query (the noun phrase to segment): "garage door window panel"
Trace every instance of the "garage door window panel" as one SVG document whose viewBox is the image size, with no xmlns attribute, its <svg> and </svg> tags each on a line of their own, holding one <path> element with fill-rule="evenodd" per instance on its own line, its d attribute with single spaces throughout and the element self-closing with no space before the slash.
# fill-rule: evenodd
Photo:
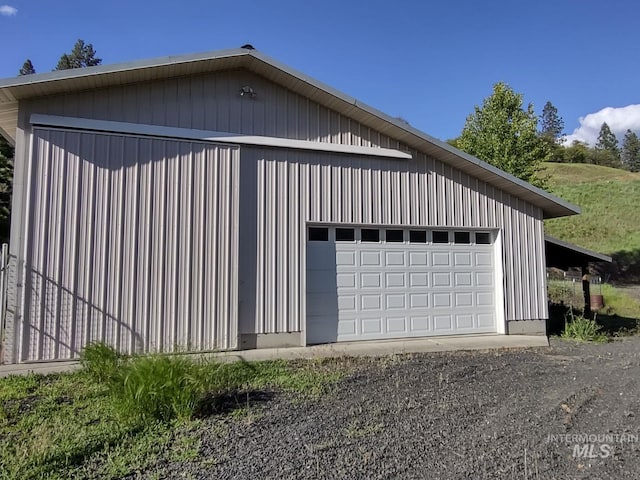
<svg viewBox="0 0 640 480">
<path fill-rule="evenodd" d="M 427 243 L 427 232 L 425 231 L 415 230 L 411 230 L 409 233 L 409 239 L 410 243 L 414 243 L 425 244 Z"/>
<path fill-rule="evenodd" d="M 336 242 L 353 242 L 355 239 L 355 230 L 352 228 L 336 228 L 335 234 L 336 236 Z"/>
<path fill-rule="evenodd" d="M 361 240 L 362 242 L 371 243 L 376 243 L 380 241 L 380 231 L 377 229 L 362 229 L 361 232 Z"/>
<path fill-rule="evenodd" d="M 475 243 L 479 245 L 490 245 L 492 242 L 492 238 L 491 233 L 487 232 L 476 232 L 475 237 Z"/>
<path fill-rule="evenodd" d="M 389 229 L 385 231 L 385 236 L 386 242 L 391 243 L 400 243 L 404 242 L 404 232 L 403 230 L 393 229 Z"/>
<path fill-rule="evenodd" d="M 460 231 L 458 232 L 454 232 L 454 243 L 457 244 L 470 244 L 470 232 Z"/>
<path fill-rule="evenodd" d="M 448 244 L 449 242 L 449 232 L 447 231 L 433 231 L 432 234 L 432 242 L 435 244 Z"/>
<path fill-rule="evenodd" d="M 308 233 L 308 240 L 311 241 L 323 242 L 327 242 L 329 238 L 329 229 L 325 227 L 310 227 Z"/>
</svg>

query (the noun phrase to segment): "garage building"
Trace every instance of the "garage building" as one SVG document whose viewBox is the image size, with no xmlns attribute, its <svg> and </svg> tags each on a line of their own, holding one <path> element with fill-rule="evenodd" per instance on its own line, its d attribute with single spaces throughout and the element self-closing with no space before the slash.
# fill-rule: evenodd
<svg viewBox="0 0 640 480">
<path fill-rule="evenodd" d="M 0 81 L 0 129 L 16 145 L 9 294 L 4 361 L 8 363 L 76 358 L 84 345 L 101 340 L 125 352 L 226 350 L 421 336 L 491 333 L 506 334 L 544 334 L 547 305 L 543 219 L 579 213 L 578 208 L 253 50 L 239 49 L 32 75 Z"/>
</svg>

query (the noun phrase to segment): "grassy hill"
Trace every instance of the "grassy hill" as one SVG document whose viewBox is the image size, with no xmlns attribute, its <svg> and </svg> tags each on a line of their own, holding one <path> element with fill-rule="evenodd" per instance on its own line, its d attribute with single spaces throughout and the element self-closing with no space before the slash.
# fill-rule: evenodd
<svg viewBox="0 0 640 480">
<path fill-rule="evenodd" d="M 548 190 L 560 197 L 581 207 L 583 213 L 575 216 L 545 221 L 545 231 L 550 235 L 614 257 L 614 268 L 608 272 L 614 279 L 630 281 L 640 281 L 640 174 L 596 165 L 546 163 L 545 167 L 549 180 Z"/>
<path fill-rule="evenodd" d="M 563 164 L 545 163 L 546 173 L 550 176 L 548 189 L 556 195 L 581 207 L 583 213 L 575 216 L 549 220 L 545 221 L 545 229 L 548 234 L 593 250 L 611 254 L 622 251 L 632 251 L 640 249 L 640 173 L 633 173 L 608 167 L 580 164 Z"/>
</svg>

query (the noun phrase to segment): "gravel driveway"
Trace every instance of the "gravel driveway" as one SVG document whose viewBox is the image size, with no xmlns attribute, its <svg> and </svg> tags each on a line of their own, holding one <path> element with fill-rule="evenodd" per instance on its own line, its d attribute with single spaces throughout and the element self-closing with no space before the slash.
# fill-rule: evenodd
<svg viewBox="0 0 640 480">
<path fill-rule="evenodd" d="M 204 420 L 199 430 L 191 433 L 202 440 L 198 457 L 189 461 L 162 464 L 144 475 L 149 478 L 276 479 L 302 478 L 379 479 L 473 478 L 518 479 L 640 479 L 640 338 L 634 337 L 606 344 L 575 344 L 552 339 L 550 348 L 429 354 L 355 360 L 351 374 L 318 400 L 301 400 L 291 395 L 277 394 L 255 405 L 243 416 L 213 416 Z M 592 436 L 585 440 L 574 436 Z"/>
</svg>

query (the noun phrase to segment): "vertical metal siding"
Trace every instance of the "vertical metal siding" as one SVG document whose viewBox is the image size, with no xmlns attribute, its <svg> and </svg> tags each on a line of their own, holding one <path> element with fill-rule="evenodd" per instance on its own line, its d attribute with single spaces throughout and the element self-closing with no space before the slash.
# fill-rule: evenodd
<svg viewBox="0 0 640 480">
<path fill-rule="evenodd" d="M 539 209 L 441 163 L 422 156 L 408 163 L 374 159 L 362 159 L 338 155 L 255 149 L 243 149 L 243 160 L 257 170 L 257 187 L 255 229 L 257 236 L 257 269 L 252 272 L 246 271 L 244 275 L 255 275 L 255 333 L 298 332 L 303 326 L 305 293 L 304 274 L 305 227 L 308 222 L 352 223 L 481 228 L 497 228 L 502 230 L 504 242 L 503 250 L 505 310 L 507 320 L 547 318 L 543 253 L 542 213 Z"/>
<path fill-rule="evenodd" d="M 243 327 L 259 333 L 302 330 L 305 309 L 304 234 L 307 221 L 502 228 L 506 319 L 547 318 L 541 211 L 430 157 L 414 151 L 414 160 L 409 162 L 243 148 L 243 161 L 250 174 L 241 176 L 243 183 L 252 180 L 247 195 L 256 195 L 249 218 L 242 219 L 243 227 L 256 239 L 249 254 L 256 257 L 256 268 L 248 260 L 241 274 L 252 291 L 247 293 L 251 318 Z M 176 170 L 174 161 L 142 163 L 122 178 L 115 172 L 81 163 L 78 167 L 64 167 L 76 172 L 85 194 L 77 199 L 80 220 L 78 256 L 88 263 L 87 269 L 64 270 L 65 279 L 100 304 L 116 310 L 109 315 L 134 315 L 141 323 L 125 341 L 148 350 L 165 341 L 225 335 L 226 330 L 216 322 L 186 323 L 187 309 L 175 300 L 153 296 L 137 301 L 143 291 L 168 287 L 174 292 L 187 287 L 198 294 L 189 311 L 194 318 L 211 318 L 224 313 L 209 289 L 221 289 L 218 266 L 210 251 L 198 251 L 194 244 L 204 241 L 211 249 L 224 248 L 225 242 L 205 225 L 212 209 L 221 208 L 222 200 L 205 192 L 207 183 L 218 182 L 223 169 L 212 172 L 204 166 L 196 148 L 192 170 Z M 240 70 L 113 87 L 34 100 L 21 104 L 23 124 L 31 112 L 260 135 L 275 135 L 294 139 L 407 149 L 406 145 L 252 73 Z M 113 333 L 107 315 L 94 306 L 77 304 L 76 317 L 91 319 L 79 322 L 77 335 L 90 339 Z M 113 242 L 122 242 L 121 249 L 131 248 L 134 232 L 137 236 L 138 262 L 123 259 L 122 267 L 92 253 L 110 249 Z M 119 304 L 110 283 L 96 272 L 124 270 L 122 282 L 139 282 L 135 294 L 125 290 Z M 193 243 L 189 254 L 205 267 L 185 272 L 176 270 L 188 256 L 185 250 L 165 256 L 163 251 L 176 243 Z M 139 203 L 138 229 L 121 231 L 120 237 L 106 234 L 106 224 L 135 221 L 129 202 L 130 197 Z M 190 216 L 199 219 L 189 234 L 174 223 L 181 218 L 171 216 L 177 205 L 184 205 Z M 48 220 L 48 196 L 57 191 L 51 182 L 41 180 L 39 212 L 43 222 Z M 60 239 L 39 237 L 34 239 L 34 254 L 47 256 Z M 118 146 L 96 136 L 91 147 L 82 142 L 80 147 L 106 155 Z M 138 155 L 154 159 L 163 152 L 162 142 L 138 145 Z M 238 91 L 247 84 L 257 92 L 256 101 L 238 96 Z M 126 195 L 126 208 L 118 211 L 118 195 Z M 172 191 L 192 188 L 191 198 Z M 124 180 L 125 194 L 111 186 Z M 61 294 L 61 308 L 68 308 L 68 299 Z M 151 224 L 144 222 L 145 215 L 159 218 Z M 33 309 L 50 305 L 43 298 Z M 183 147 L 175 147 L 172 155 L 176 158 Z M 167 194 L 158 192 L 157 185 L 162 185 Z M 92 320 L 105 319 L 104 324 Z"/>
<path fill-rule="evenodd" d="M 22 361 L 75 358 L 84 345 L 97 341 L 106 342 L 124 352 L 226 349 L 235 347 L 237 336 L 237 283 L 239 200 L 239 157 L 237 148 L 209 144 L 54 130 L 37 129 L 34 133 L 34 146 L 28 186 L 29 214 L 25 244 L 25 294 L 22 309 L 22 349 L 17 358 Z"/>
<path fill-rule="evenodd" d="M 396 148 L 408 150 L 406 146 L 355 121 L 250 72 L 239 70 L 169 79 L 134 85 L 124 85 L 27 101 L 20 105 L 25 112 L 90 118 L 256 135 L 263 135 L 331 143 L 340 143 L 376 147 Z M 240 88 L 246 85 L 252 86 L 258 97 L 254 100 L 239 95 Z"/>
</svg>

